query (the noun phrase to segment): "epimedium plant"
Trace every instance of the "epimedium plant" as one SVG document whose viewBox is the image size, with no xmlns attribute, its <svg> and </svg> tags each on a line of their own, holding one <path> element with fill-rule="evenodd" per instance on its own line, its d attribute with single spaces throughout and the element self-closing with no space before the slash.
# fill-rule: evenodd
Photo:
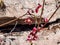
<svg viewBox="0 0 60 45">
<path fill-rule="evenodd" d="M 43 28 L 49 21 L 54 15 L 59 8 L 60 6 L 55 10 L 49 19 L 45 18 L 43 18 L 43 19 L 45 23 L 42 27 L 39 27 L 39 23 L 40 24 L 42 19 L 41 19 L 43 14 L 44 8 L 45 0 L 43 0 L 43 5 L 38 4 L 37 8 L 35 10 L 36 13 L 38 13 L 40 7 L 41 8 L 42 7 L 41 15 L 40 16 L 40 20 L 36 22 L 38 22 L 38 26 L 36 27 L 37 26 L 33 27 L 33 28 L 29 35 L 28 34 L 27 42 L 28 40 L 31 44 L 32 45 L 33 45 L 32 41 L 35 40 L 37 40 L 38 36 L 37 37 L 37 32 L 40 32 L 41 28 L 42 30 Z M 32 23 L 32 20 L 28 18 L 27 20 L 27 24 L 28 22 L 31 23 Z M 28 12 L 31 16 L 32 14 L 29 12 L 31 11 Z M 35 13 L 33 12 L 35 11 L 31 10 L 33 13 Z M 36 17 L 35 20 L 37 19 Z"/>
<path fill-rule="evenodd" d="M 33 43 L 32 42 L 33 40 L 37 40 L 38 36 L 36 35 L 38 31 L 39 32 L 40 31 L 41 27 L 38 26 L 36 27 L 36 25 L 33 28 L 29 35 L 28 35 L 27 41 L 29 41 L 31 43 L 31 45 L 33 45 Z M 41 9 L 42 5 L 41 5 L 38 3 L 38 6 L 36 7 L 35 11 L 32 10 L 29 10 L 27 12 L 29 15 L 32 15 L 30 12 L 30 11 L 33 13 L 35 12 L 38 13 L 40 7 Z M 31 19 L 31 18 L 27 18 L 27 19 L 25 19 L 25 21 L 23 22 L 28 23 L 30 25 L 33 22 Z M 38 21 L 37 18 L 33 15 L 35 17 L 35 21 L 37 20 L 38 23 L 40 22 L 40 20 Z M 45 18 L 44 21 L 47 22 L 48 20 Z M 43 11 L 41 12 L 42 13 Z M 38 24 L 38 25 L 40 25 Z M 43 2 L 44 3 L 44 2 Z M 43 4 L 44 5 L 44 4 Z"/>
<path fill-rule="evenodd" d="M 36 27 L 35 25 L 33 28 L 29 35 L 28 34 L 27 41 L 28 41 L 32 44 L 30 45 L 34 44 L 32 43 L 33 39 L 34 41 L 37 40 L 38 36 L 37 37 L 37 32 L 41 32 L 39 31 L 46 25 L 56 12 L 59 8 L 60 6 L 58 7 L 49 19 L 45 18 L 43 18 L 45 23 L 42 27 L 39 27 L 39 23 L 40 24 L 42 19 L 41 19 L 43 14 L 44 8 L 44 6 L 45 0 L 43 0 L 43 5 L 40 5 L 38 2 L 38 5 L 35 10 L 35 11 L 31 9 L 28 10 L 27 13 L 22 16 L 21 16 L 18 18 L 25 16 L 27 14 L 28 14 L 35 17 L 34 21 L 35 20 L 36 22 L 37 18 L 34 14 L 30 14 L 35 12 L 38 13 L 40 8 L 42 7 L 40 18 L 39 22 L 38 20 L 37 23 L 38 21 L 38 26 Z M 31 24 L 33 23 L 33 19 L 29 17 L 25 19 L 24 22 L 30 25 Z M 13 21 L 15 21 L 19 19 L 15 19 L 11 21 L 3 24 L 1 25 L 0 26 L 2 26 L 6 24 L 11 23 Z"/>
<path fill-rule="evenodd" d="M 40 7 L 41 8 L 42 7 L 39 3 L 35 10 L 30 9 L 26 12 L 31 16 L 34 16 L 35 18 L 36 19 L 37 19 L 36 16 L 33 14 L 30 13 L 35 13 L 33 12 L 38 13 Z M 32 23 L 33 20 L 29 17 L 27 18 L 26 18 L 24 22 L 28 23 Z"/>
</svg>

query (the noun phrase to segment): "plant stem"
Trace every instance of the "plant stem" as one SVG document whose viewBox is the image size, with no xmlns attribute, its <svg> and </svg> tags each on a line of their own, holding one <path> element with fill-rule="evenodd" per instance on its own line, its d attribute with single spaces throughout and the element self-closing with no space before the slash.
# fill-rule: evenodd
<svg viewBox="0 0 60 45">
<path fill-rule="evenodd" d="M 46 22 L 43 26 L 42 28 L 41 26 L 41 29 L 47 24 L 54 15 L 58 10 L 60 7 L 60 5 L 53 13 L 49 19 L 48 22 Z"/>
<path fill-rule="evenodd" d="M 43 4 L 40 16 L 40 21 L 38 23 L 38 28 L 40 23 L 41 23 L 41 19 L 43 14 L 44 8 L 45 0 L 43 0 Z"/>
<path fill-rule="evenodd" d="M 13 22 L 19 20 L 17 19 L 21 18 L 27 14 L 25 14 L 15 19 L 9 21 L 2 24 L 0 24 L 0 27 L 4 26 Z"/>
<path fill-rule="evenodd" d="M 60 5 L 53 13 L 49 19 L 48 22 L 46 22 L 42 28 L 47 24 L 54 15 L 58 10 L 60 7 Z"/>
<path fill-rule="evenodd" d="M 30 41 L 30 45 L 33 45 L 32 41 Z"/>
</svg>

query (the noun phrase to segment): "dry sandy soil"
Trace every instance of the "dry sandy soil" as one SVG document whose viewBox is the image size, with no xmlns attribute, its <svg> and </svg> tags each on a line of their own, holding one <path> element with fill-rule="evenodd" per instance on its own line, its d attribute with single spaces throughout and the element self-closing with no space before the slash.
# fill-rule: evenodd
<svg viewBox="0 0 60 45">
<path fill-rule="evenodd" d="M 19 18 L 17 17 L 21 16 L 26 13 L 28 9 L 26 8 L 30 8 L 34 10 L 37 6 L 37 5 L 39 2 L 42 6 L 42 0 L 33 0 L 35 1 L 31 0 L 4 0 L 4 2 L 7 7 L 6 6 L 6 11 L 5 12 L 0 12 L 1 13 L 0 16 L 1 17 L 14 17 Z M 54 25 L 50 25 L 49 30 L 47 29 L 46 28 L 37 33 L 38 37 L 39 38 L 35 41 L 33 41 L 33 45 L 60 45 L 60 24 L 52 24 Z M 25 32 L 20 32 L 16 33 L 18 32 L 12 33 L 13 36 L 10 35 L 6 33 L 5 34 L 1 33 L 0 34 L 0 45 L 5 45 L 3 44 L 8 45 L 30 45 L 30 42 L 26 41 L 28 34 L 29 36 L 30 31 L 23 31 Z M 51 15 L 56 9 L 56 4 L 55 0 L 46 0 L 44 1 L 48 4 L 46 5 L 45 5 L 44 9 L 44 13 L 42 17 L 47 17 L 48 19 Z M 60 9 L 59 9 L 54 16 L 50 21 L 54 21 L 58 18 L 60 18 Z M 36 16 L 37 18 L 40 14 L 41 10 L 41 8 L 40 8 L 38 13 L 36 13 L 38 14 L 34 13 Z M 30 17 L 28 14 L 27 16 L 25 16 L 21 19 L 25 18 Z M 21 9 L 22 7 L 23 9 Z M 13 37 L 13 41 L 12 39 Z M 2 39 L 2 43 L 1 41 Z M 58 1 L 59 0 L 57 0 L 57 1 Z M 60 3 L 59 2 L 59 4 L 60 4 Z M 57 3 L 57 5 L 58 5 L 58 4 Z M 23 7 L 24 7 L 25 8 L 23 8 Z M 3 15 L 3 13 L 4 13 L 4 14 Z"/>
<path fill-rule="evenodd" d="M 60 33 L 60 23 L 52 25 L 51 25 L 49 30 L 46 28 L 45 28 L 39 32 L 37 34 L 38 37 L 36 41 L 32 41 L 33 45 L 60 45 L 60 35 L 59 37 Z M 12 32 L 12 34 L 4 33 L 5 34 L 1 33 L 0 34 L 0 41 L 2 40 L 2 42 L 0 42 L 0 44 L 1 45 L 5 44 L 6 45 L 30 45 L 30 42 L 25 40 L 27 39 L 27 37 L 31 31 L 23 31 L 21 32 Z"/>
<path fill-rule="evenodd" d="M 19 18 L 17 17 L 21 16 L 27 12 L 28 8 L 29 8 L 35 11 L 35 10 L 38 5 L 39 2 L 42 6 L 43 2 L 42 0 L 4 0 L 4 4 L 6 5 L 6 11 L 5 12 L 0 12 L 1 13 L 0 16 L 1 17 L 14 17 Z M 60 0 L 49 0 L 45 0 L 46 5 L 44 5 L 44 12 L 42 17 L 47 18 L 49 18 L 54 11 L 56 10 L 56 3 L 57 5 L 57 6 L 60 5 L 60 3 L 57 3 L 59 1 L 60 1 Z M 59 9 L 54 16 L 50 21 L 53 21 L 57 19 L 58 18 L 60 18 L 60 9 Z M 37 17 L 39 16 L 41 12 L 41 8 L 40 8 L 38 13 L 34 12 L 33 14 Z M 27 16 L 22 17 L 22 19 L 29 17 L 32 17 L 29 15 L 25 15 Z M 22 8 L 24 9 L 21 9 Z"/>
</svg>

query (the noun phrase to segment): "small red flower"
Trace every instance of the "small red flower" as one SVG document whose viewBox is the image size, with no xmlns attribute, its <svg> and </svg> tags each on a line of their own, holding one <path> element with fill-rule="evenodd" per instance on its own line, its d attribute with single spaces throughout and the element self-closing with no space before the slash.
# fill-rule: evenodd
<svg viewBox="0 0 60 45">
<path fill-rule="evenodd" d="M 37 28 L 35 27 L 33 27 L 33 31 L 37 31 Z"/>
<path fill-rule="evenodd" d="M 32 31 L 31 30 L 30 35 L 34 36 L 36 34 L 37 28 L 35 26 Z"/>
<path fill-rule="evenodd" d="M 27 41 L 30 41 L 31 39 L 30 35 L 29 37 L 28 35 Z"/>
<path fill-rule="evenodd" d="M 28 34 L 34 36 L 36 32 L 32 32 L 34 31 L 30 32 L 30 34 Z"/>
<path fill-rule="evenodd" d="M 37 29 L 38 28 L 34 27 L 33 28 L 29 35 L 27 40 L 29 41 L 33 40 L 36 40 L 37 38 L 36 33 Z"/>
<path fill-rule="evenodd" d="M 36 40 L 38 38 L 35 34 L 32 40 Z"/>
<path fill-rule="evenodd" d="M 44 18 L 44 22 L 48 22 L 48 19 L 46 18 Z"/>
<path fill-rule="evenodd" d="M 32 40 L 34 36 L 33 35 L 29 35 L 27 39 L 27 41 L 32 41 Z"/>
<path fill-rule="evenodd" d="M 27 20 L 26 18 L 24 22 L 29 24 L 29 26 L 32 22 L 33 21 L 29 18 L 27 18 Z"/>
<path fill-rule="evenodd" d="M 40 7 L 41 9 L 41 5 L 39 3 L 37 7 L 35 10 L 35 11 L 37 14 Z"/>
</svg>

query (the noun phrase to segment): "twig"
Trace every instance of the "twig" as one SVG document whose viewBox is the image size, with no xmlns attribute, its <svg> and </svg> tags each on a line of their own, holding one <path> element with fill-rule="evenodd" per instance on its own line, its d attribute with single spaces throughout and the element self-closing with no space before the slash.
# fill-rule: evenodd
<svg viewBox="0 0 60 45">
<path fill-rule="evenodd" d="M 11 34 L 12 31 L 14 31 L 18 23 L 17 20 L 15 25 L 9 33 Z"/>
<path fill-rule="evenodd" d="M 27 15 L 27 13 L 15 19 L 9 21 L 0 25 L 0 27 L 4 26 L 13 22 L 18 20 L 18 19 L 23 17 L 23 16 Z M 43 13 L 44 7 L 45 0 L 43 0 L 43 4 L 42 11 L 40 17 L 40 23 L 38 23 L 38 26 L 41 22 L 41 17 Z M 59 8 L 60 6 L 59 4 L 59 6 L 56 10 L 52 15 L 50 18 L 52 18 L 52 17 L 56 12 Z M 49 20 L 50 20 L 50 19 L 49 18 Z M 45 24 L 46 26 L 46 23 Z"/>
<path fill-rule="evenodd" d="M 59 7 L 60 4 L 58 2 L 60 1 L 56 0 L 55 0 L 56 4 L 56 7 Z"/>
<path fill-rule="evenodd" d="M 0 27 L 4 26 L 13 22 L 19 20 L 17 19 L 21 18 L 27 14 L 25 14 L 17 18 L 4 23 L 0 25 Z"/>
<path fill-rule="evenodd" d="M 9 21 L 2 24 L 0 24 L 0 27 L 4 26 L 13 22 L 18 20 L 18 19 L 23 17 L 24 16 L 29 14 L 27 13 L 15 19 Z M 32 14 L 31 14 L 31 15 L 35 16 Z M 31 10 L 30 8 L 29 10 Z"/>
<path fill-rule="evenodd" d="M 40 30 L 44 28 L 43 27 L 47 24 L 57 11 L 60 7 L 60 5 L 53 13 L 49 19 L 48 22 L 47 22 L 43 25 L 44 26 L 40 28 Z M 36 35 L 37 33 L 39 31 L 36 31 Z"/>
<path fill-rule="evenodd" d="M 41 13 L 40 18 L 43 14 L 44 8 L 45 0 L 43 0 L 42 10 Z"/>
<path fill-rule="evenodd" d="M 42 11 L 41 9 L 40 19 L 38 23 L 38 28 L 39 26 L 39 25 L 41 22 L 41 18 L 43 14 L 44 8 L 45 0 L 43 0 Z"/>
<path fill-rule="evenodd" d="M 47 24 L 54 15 L 58 10 L 60 7 L 60 5 L 53 13 L 49 19 L 48 22 L 46 22 L 42 28 Z"/>
</svg>

